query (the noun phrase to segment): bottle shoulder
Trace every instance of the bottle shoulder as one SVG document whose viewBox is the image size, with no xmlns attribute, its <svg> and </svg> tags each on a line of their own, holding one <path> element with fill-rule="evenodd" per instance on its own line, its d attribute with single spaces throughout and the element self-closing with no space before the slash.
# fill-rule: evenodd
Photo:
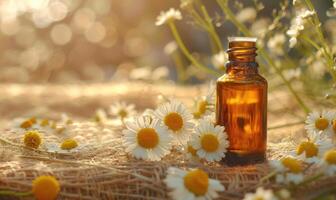
<svg viewBox="0 0 336 200">
<path fill-rule="evenodd" d="M 261 75 L 257 73 L 248 75 L 240 76 L 231 75 L 227 73 L 226 73 L 217 79 L 217 82 L 222 82 L 239 83 L 258 83 L 267 85 L 267 80 Z"/>
</svg>

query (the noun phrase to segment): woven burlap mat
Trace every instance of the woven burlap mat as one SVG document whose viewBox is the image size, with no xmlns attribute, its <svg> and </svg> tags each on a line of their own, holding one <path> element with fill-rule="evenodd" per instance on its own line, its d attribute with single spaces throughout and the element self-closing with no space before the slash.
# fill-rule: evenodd
<svg viewBox="0 0 336 200">
<path fill-rule="evenodd" d="M 242 199 L 245 193 L 252 191 L 260 185 L 276 188 L 280 187 L 269 180 L 261 182 L 262 178 L 272 172 L 267 163 L 240 167 L 229 167 L 218 163 L 214 164 L 188 162 L 180 152 L 174 151 L 159 162 L 149 162 L 134 159 L 125 154 L 121 141 L 121 127 L 104 127 L 110 130 L 108 135 L 96 124 L 88 122 L 97 108 L 105 108 L 113 102 L 120 100 L 136 104 L 138 110 L 155 107 L 159 100 L 158 96 L 162 94 L 180 99 L 190 106 L 193 98 L 201 93 L 205 93 L 206 87 L 182 87 L 170 85 L 153 85 L 141 83 L 127 84 L 118 84 L 74 85 L 70 86 L 56 85 L 0 85 L 0 89 L 3 95 L 0 99 L 0 111 L 3 115 L 1 122 L 2 129 L 0 147 L 0 189 L 20 191 L 29 191 L 31 187 L 31 181 L 39 175 L 51 174 L 57 177 L 61 185 L 60 199 L 168 199 L 166 187 L 162 180 L 166 177 L 166 169 L 170 166 L 175 166 L 183 168 L 201 168 L 207 171 L 211 178 L 217 178 L 227 189 L 220 194 L 220 199 Z M 11 118 L 22 116 L 37 116 L 43 118 L 58 119 L 62 112 L 70 114 L 79 124 L 85 124 L 88 130 L 95 130 L 92 137 L 92 131 L 82 131 L 77 133 L 84 138 L 90 138 L 89 147 L 79 153 L 63 154 L 57 154 L 49 153 L 43 150 L 34 150 L 23 147 L 19 140 L 19 136 L 13 134 L 8 128 L 8 124 Z M 301 138 L 304 133 L 302 124 L 298 125 L 268 130 L 268 159 L 277 159 L 284 155 L 294 148 L 294 143 Z M 269 127 L 297 120 L 293 115 L 286 112 L 278 104 L 287 105 L 286 109 L 294 109 L 295 105 L 291 104 L 291 99 L 283 91 L 269 95 L 269 106 L 275 104 L 269 110 Z M 306 199 L 308 189 L 298 189 L 295 195 L 297 199 Z M 332 180 L 325 180 L 309 186 L 311 188 L 319 187 L 324 184 L 332 184 Z"/>
</svg>

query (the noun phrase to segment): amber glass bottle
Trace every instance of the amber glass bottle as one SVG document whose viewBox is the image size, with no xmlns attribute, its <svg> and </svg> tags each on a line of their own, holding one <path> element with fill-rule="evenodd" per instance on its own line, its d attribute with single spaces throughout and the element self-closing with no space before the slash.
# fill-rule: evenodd
<svg viewBox="0 0 336 200">
<path fill-rule="evenodd" d="M 229 48 L 227 51 L 229 59 L 226 65 L 226 73 L 218 79 L 217 84 L 216 115 L 217 124 L 224 125 L 229 139 L 230 145 L 224 161 L 227 165 L 237 165 L 250 164 L 265 161 L 267 128 L 267 82 L 258 72 L 258 65 L 255 60 L 257 48 L 256 47 L 256 38 L 238 37 L 231 37 L 229 40 Z"/>
</svg>

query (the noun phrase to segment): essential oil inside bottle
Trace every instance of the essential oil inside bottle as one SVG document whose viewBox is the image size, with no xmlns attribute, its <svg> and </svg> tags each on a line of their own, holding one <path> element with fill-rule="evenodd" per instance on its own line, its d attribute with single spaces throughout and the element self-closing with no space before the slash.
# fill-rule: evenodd
<svg viewBox="0 0 336 200">
<path fill-rule="evenodd" d="M 256 38 L 234 37 L 229 38 L 229 49 L 227 50 L 229 61 L 226 65 L 226 73 L 217 80 L 216 119 L 217 124 L 225 126 L 230 144 L 227 154 L 223 161 L 229 165 L 240 165 L 257 163 L 265 160 L 266 148 L 267 126 L 267 82 L 258 72 L 258 65 L 255 60 L 257 48 L 256 47 Z"/>
</svg>

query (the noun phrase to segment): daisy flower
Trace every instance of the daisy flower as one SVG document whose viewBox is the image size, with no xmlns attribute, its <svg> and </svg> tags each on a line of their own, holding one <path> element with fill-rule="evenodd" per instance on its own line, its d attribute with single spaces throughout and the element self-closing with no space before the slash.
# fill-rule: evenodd
<svg viewBox="0 0 336 200">
<path fill-rule="evenodd" d="M 135 105 L 133 104 L 128 104 L 124 102 L 116 102 L 110 106 L 110 115 L 120 118 L 122 120 L 124 120 L 135 115 L 136 113 L 135 109 Z"/>
<path fill-rule="evenodd" d="M 56 143 L 47 144 L 45 145 L 47 152 L 54 153 L 59 153 L 63 154 L 77 152 L 81 150 L 85 147 L 84 145 L 80 145 L 76 139 L 71 138 L 63 140 L 58 146 Z"/>
<path fill-rule="evenodd" d="M 188 139 L 189 139 L 190 131 L 193 126 L 191 113 L 187 110 L 186 106 L 180 102 L 175 100 L 171 100 L 171 101 L 163 104 L 157 108 L 154 114 L 157 118 L 161 120 L 162 125 L 167 128 L 170 133 L 174 136 L 176 142 L 177 142 L 181 144 L 185 144 Z"/>
<path fill-rule="evenodd" d="M 13 121 L 12 130 L 17 131 L 15 132 L 20 132 L 28 130 L 37 130 L 41 132 L 52 132 L 53 130 L 51 126 L 52 125 L 50 121 L 47 119 L 37 119 L 34 117 L 30 117 L 32 118 L 28 118 L 22 119 L 23 118 L 15 119 Z"/>
<path fill-rule="evenodd" d="M 37 121 L 35 117 L 31 117 L 29 118 L 18 118 L 13 120 L 12 123 L 11 127 L 15 129 L 22 129 L 26 130 L 33 129 L 33 128 L 37 123 Z"/>
<path fill-rule="evenodd" d="M 51 120 L 44 118 L 46 119 L 38 119 L 36 123 L 35 124 L 32 129 L 35 130 L 36 130 L 46 133 L 50 133 L 54 132 L 53 124 Z"/>
<path fill-rule="evenodd" d="M 216 89 L 214 84 L 211 81 L 210 85 L 209 83 L 208 94 L 199 98 L 200 99 L 196 99 L 195 104 L 193 115 L 195 119 L 199 119 L 205 116 L 210 115 L 214 112 L 215 98 Z"/>
<path fill-rule="evenodd" d="M 182 18 L 181 12 L 180 11 L 173 8 L 170 8 L 169 10 L 165 12 L 161 12 L 159 16 L 157 18 L 155 25 L 158 26 L 162 25 L 170 21 L 177 20 L 181 20 Z"/>
<path fill-rule="evenodd" d="M 170 153 L 171 145 L 171 137 L 165 128 L 160 126 L 160 123 L 158 119 L 151 120 L 145 117 L 138 117 L 131 121 L 126 121 L 125 123 L 127 129 L 123 131 L 123 136 L 124 144 L 127 153 L 131 153 L 135 158 L 146 160 L 156 161 L 161 160 L 161 158 Z"/>
<path fill-rule="evenodd" d="M 167 171 L 167 175 L 164 181 L 168 188 L 172 190 L 169 194 L 173 199 L 180 200 L 187 200 L 185 199 L 191 200 L 195 199 L 202 200 L 206 200 L 204 199 L 210 200 L 218 197 L 217 191 L 218 192 L 226 190 L 223 185 L 217 180 L 211 179 L 209 178 L 207 173 L 200 169 L 194 169 L 187 171 L 182 170 L 174 167 L 170 167 Z"/>
<path fill-rule="evenodd" d="M 108 120 L 106 112 L 102 109 L 97 109 L 94 116 L 94 121 L 101 125 L 107 124 L 106 123 Z"/>
<path fill-rule="evenodd" d="M 194 148 L 191 144 L 190 141 L 189 142 L 188 141 L 184 147 L 184 152 L 185 150 L 184 154 L 188 160 L 197 161 L 199 161 L 199 158 L 197 154 L 197 150 L 195 149 Z"/>
<path fill-rule="evenodd" d="M 52 200 L 56 199 L 60 191 L 60 185 L 57 179 L 53 176 L 38 176 L 32 183 L 32 192 L 34 196 L 37 200 Z"/>
<path fill-rule="evenodd" d="M 261 187 L 257 188 L 257 189 L 255 193 L 247 193 L 244 198 L 243 200 L 276 200 L 278 199 L 274 194 L 272 190 L 266 190 L 262 187 Z"/>
<path fill-rule="evenodd" d="M 212 161 L 219 161 L 226 156 L 225 155 L 225 154 L 229 146 L 229 142 L 227 139 L 227 135 L 225 131 L 223 126 L 215 125 L 211 122 L 205 120 L 201 120 L 199 125 L 195 128 L 195 133 L 191 139 L 191 143 L 194 149 L 196 149 L 197 153 L 199 157 L 211 162 Z"/>
<path fill-rule="evenodd" d="M 309 113 L 305 122 L 306 122 L 306 124 L 305 128 L 309 134 L 313 134 L 314 132 L 318 132 L 322 134 L 323 135 L 329 135 L 331 131 L 332 125 L 333 113 L 329 111 L 324 111 L 320 112 L 315 112 Z"/>
<path fill-rule="evenodd" d="M 296 17 L 292 19 L 290 28 L 289 29 L 286 33 L 290 38 L 289 42 L 290 46 L 290 48 L 293 48 L 297 43 L 297 39 L 299 36 L 301 31 L 303 31 L 305 27 L 306 18 L 313 16 L 315 13 L 316 15 L 315 11 L 308 10 L 304 10 L 299 11 L 297 16 Z"/>
<path fill-rule="evenodd" d="M 322 160 L 320 164 L 322 170 L 326 175 L 331 176 L 335 175 L 336 173 L 336 150 L 334 149 L 327 151 L 324 155 Z"/>
<path fill-rule="evenodd" d="M 278 174 L 276 176 L 276 182 L 279 183 L 292 183 L 297 184 L 303 181 L 303 173 L 302 175 L 303 170 L 303 166 L 300 160 L 296 159 L 292 157 L 285 157 L 280 160 L 274 160 L 270 162 L 270 165 L 275 169 Z"/>
<path fill-rule="evenodd" d="M 306 141 L 301 142 L 297 147 L 296 151 L 292 154 L 298 159 L 308 163 L 315 163 L 319 162 L 324 153 L 333 146 L 332 142 L 329 138 L 325 137 L 322 137 L 320 133 L 315 132 L 312 134 L 308 134 L 308 140 Z"/>
<path fill-rule="evenodd" d="M 73 122 L 72 118 L 69 117 L 66 113 L 62 113 L 61 118 L 61 124 L 65 126 L 72 124 L 73 124 Z"/>
<path fill-rule="evenodd" d="M 42 142 L 42 138 L 40 133 L 39 132 L 35 130 L 30 130 L 32 131 L 28 131 L 24 134 L 23 138 L 23 142 L 26 147 L 37 149 L 41 144 Z"/>
</svg>

